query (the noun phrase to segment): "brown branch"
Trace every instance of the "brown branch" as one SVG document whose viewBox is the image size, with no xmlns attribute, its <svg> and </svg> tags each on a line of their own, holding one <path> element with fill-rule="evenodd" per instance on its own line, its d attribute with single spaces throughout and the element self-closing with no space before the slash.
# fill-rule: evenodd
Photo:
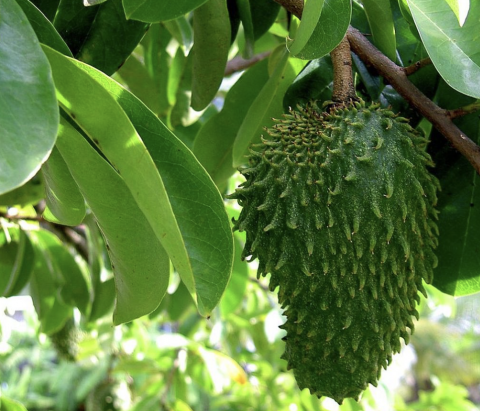
<svg viewBox="0 0 480 411">
<path fill-rule="evenodd" d="M 403 68 L 398 66 L 390 60 L 384 55 L 374 46 L 355 28 L 349 27 L 347 33 L 347 37 L 351 45 L 352 49 L 359 57 L 363 61 L 377 70 L 408 103 L 433 124 L 438 131 L 442 133 L 459 152 L 467 158 L 479 175 L 480 173 L 480 147 L 467 137 L 451 120 L 448 116 L 446 110 L 441 109 L 427 97 L 409 81 Z"/>
<path fill-rule="evenodd" d="M 273 0 L 276 2 L 286 9 L 288 11 L 300 19 L 301 19 L 303 11 L 304 5 L 304 0 Z"/>
<path fill-rule="evenodd" d="M 480 110 L 480 101 L 477 101 L 473 103 L 459 108 L 450 110 L 446 110 L 446 115 L 451 119 L 467 115 Z"/>
<path fill-rule="evenodd" d="M 234 73 L 244 70 L 262 60 L 268 57 L 271 54 L 271 50 L 266 52 L 260 53 L 256 55 L 249 59 L 244 59 L 240 56 L 238 56 L 229 61 L 228 62 L 225 69 L 224 76 L 229 76 Z"/>
<path fill-rule="evenodd" d="M 422 68 L 431 64 L 432 64 L 432 60 L 429 58 L 425 58 L 409 66 L 403 68 L 404 72 L 408 76 L 413 74 Z"/>
<path fill-rule="evenodd" d="M 356 95 L 352 72 L 352 62 L 350 46 L 349 42 L 345 36 L 337 47 L 330 53 L 333 65 L 333 70 L 334 74 L 332 100 L 335 102 L 340 103 L 358 99 Z"/>
</svg>

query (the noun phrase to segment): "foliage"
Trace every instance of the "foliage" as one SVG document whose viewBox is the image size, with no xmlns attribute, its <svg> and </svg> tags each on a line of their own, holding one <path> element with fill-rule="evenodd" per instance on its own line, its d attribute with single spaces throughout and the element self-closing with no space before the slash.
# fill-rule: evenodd
<svg viewBox="0 0 480 411">
<path fill-rule="evenodd" d="M 181 0 L 166 2 L 135 0 L 82 1 L 75 0 L 0 0 L 0 295 L 13 302 L 18 295 L 30 295 L 36 315 L 27 309 L 21 323 L 2 311 L 0 354 L 2 358 L 2 409 L 23 410 L 19 400 L 30 409 L 92 409 L 97 404 L 127 409 L 211 409 L 329 409 L 329 403 L 299 391 L 280 357 L 284 349 L 277 326 L 284 320 L 263 282 L 257 281 L 240 257 L 244 236 L 232 233 L 230 219 L 238 216 L 238 209 L 224 197 L 239 183 L 235 170 L 244 163 L 249 146 L 290 107 L 316 99 L 320 104 L 332 98 L 333 76 L 330 54 L 351 26 L 359 29 L 387 56 L 403 68 L 427 57 L 434 63 L 412 72 L 408 79 L 443 109 L 456 110 L 455 124 L 474 141 L 480 143 L 478 109 L 480 65 L 476 33 L 480 11 L 478 2 L 452 0 L 306 1 L 302 20 L 272 0 Z M 455 297 L 480 292 L 480 255 L 476 233 L 480 232 L 478 176 L 468 162 L 366 61 L 353 54 L 356 93 L 366 101 L 376 101 L 411 120 L 411 125 L 426 135 L 442 188 L 438 201 L 440 234 L 434 287 Z M 424 372 L 442 376 L 433 395 L 421 396 L 419 404 L 436 406 L 447 394 L 479 381 L 476 373 L 447 385 L 440 368 Z M 74 324 L 72 343 L 79 346 L 61 359 L 51 342 Z M 475 331 L 463 332 L 469 343 L 450 352 L 440 345 L 436 360 L 443 355 L 460 361 L 459 355 L 479 343 Z M 359 404 L 347 402 L 342 410 L 380 406 L 368 391 Z M 470 405 L 459 400 L 452 408 L 469 409 Z M 412 341 L 418 355 L 423 346 Z"/>
</svg>

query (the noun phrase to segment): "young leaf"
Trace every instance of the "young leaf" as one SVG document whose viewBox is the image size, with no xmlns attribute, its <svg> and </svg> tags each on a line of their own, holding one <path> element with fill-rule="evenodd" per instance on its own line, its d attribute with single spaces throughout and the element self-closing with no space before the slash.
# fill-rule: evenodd
<svg viewBox="0 0 480 411">
<path fill-rule="evenodd" d="M 394 20 L 389 0 L 361 0 L 366 13 L 373 37 L 373 41 L 377 48 L 393 61 L 396 61 L 396 46 Z"/>
<path fill-rule="evenodd" d="M 0 26 L 0 144 L 4 160 L 0 169 L 0 194 L 10 191 L 22 185 L 33 177 L 48 156 L 55 142 L 58 122 L 58 109 L 55 96 L 55 91 L 48 62 L 41 49 L 37 38 L 20 6 L 13 0 L 0 0 L 1 13 Z"/>
<path fill-rule="evenodd" d="M 46 207 L 43 215 L 46 220 L 60 224 L 74 226 L 78 225 L 82 222 L 86 212 L 84 199 L 68 168 L 56 147 L 54 147 L 49 158 L 42 168 L 46 188 L 45 192 L 46 196 Z"/>
<path fill-rule="evenodd" d="M 196 296 L 200 314 L 208 315 L 218 302 L 228 281 L 232 264 L 233 244 L 230 226 L 218 190 L 191 152 L 136 98 L 108 77 L 84 64 L 67 58 L 50 49 L 44 48 L 52 65 L 61 104 L 102 151 L 121 176 L 164 247 L 190 292 Z M 141 140 L 133 126 L 141 132 Z"/>
<path fill-rule="evenodd" d="M 457 19 L 453 11 L 445 1 L 429 0 L 408 0 L 410 9 L 423 42 L 434 65 L 442 77 L 450 87 L 462 93 L 480 99 L 480 54 L 477 47 L 478 19 L 480 12 L 480 1 L 472 2 L 468 16 L 463 26 L 459 27 Z"/>
<path fill-rule="evenodd" d="M 234 174 L 235 170 L 232 166 L 232 148 L 238 131 L 250 106 L 257 96 L 258 92 L 268 80 L 267 60 L 263 60 L 247 70 L 232 87 L 225 98 L 224 105 L 221 111 L 212 117 L 203 125 L 194 141 L 193 152 L 219 188 L 224 188 L 229 177 Z"/>
<path fill-rule="evenodd" d="M 172 20 L 184 15 L 200 6 L 208 0 L 183 0 L 169 1 L 147 0 L 123 0 L 123 4 L 127 18 L 152 23 L 163 21 Z"/>
<path fill-rule="evenodd" d="M 148 24 L 136 21 L 127 21 L 124 12 L 121 0 L 110 0 L 104 3 L 90 7 L 85 7 L 79 0 L 61 0 L 54 22 L 54 25 L 69 47 L 76 58 L 93 66 L 108 74 L 113 74 L 122 64 L 141 40 L 149 26 Z"/>
<path fill-rule="evenodd" d="M 57 146 L 95 217 L 105 238 L 114 273 L 117 299 L 114 314 L 114 321 L 116 325 L 133 320 L 154 310 L 160 303 L 167 289 L 169 278 L 169 260 L 161 245 L 121 177 L 114 170 L 67 121 L 61 118 L 60 128 Z"/>
<path fill-rule="evenodd" d="M 307 42 L 295 56 L 302 59 L 311 60 L 322 57 L 335 48 L 343 38 L 350 22 L 352 9 L 351 0 L 324 0 L 323 8 L 313 32 Z M 315 4 L 317 1 L 309 0 Z"/>
<path fill-rule="evenodd" d="M 210 0 L 194 11 L 193 23 L 194 35 L 194 44 L 191 51 L 193 54 L 193 67 L 192 86 L 191 90 L 192 96 L 192 108 L 197 111 L 203 110 L 212 100 L 217 92 L 223 79 L 230 43 L 231 28 L 226 4 L 226 0 Z"/>
</svg>

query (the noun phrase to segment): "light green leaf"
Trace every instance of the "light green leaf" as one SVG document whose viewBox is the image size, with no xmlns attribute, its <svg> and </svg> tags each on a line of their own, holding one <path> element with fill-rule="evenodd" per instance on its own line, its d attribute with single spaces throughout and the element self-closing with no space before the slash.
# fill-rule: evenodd
<svg viewBox="0 0 480 411">
<path fill-rule="evenodd" d="M 36 36 L 20 6 L 13 0 L 0 0 L 1 17 L 0 22 L 0 145 L 2 149 L 2 165 L 0 169 L 0 194 L 10 191 L 20 186 L 33 177 L 48 156 L 55 142 L 58 122 L 58 110 L 50 68 Z"/>
<path fill-rule="evenodd" d="M 350 22 L 352 9 L 351 0 L 324 0 L 323 9 L 313 32 L 307 42 L 295 56 L 302 59 L 311 60 L 322 57 L 327 54 L 337 46 L 343 38 Z"/>
<path fill-rule="evenodd" d="M 263 60 L 247 70 L 232 87 L 225 98 L 224 105 L 221 111 L 209 119 L 201 128 L 194 141 L 193 151 L 219 188 L 223 188 L 230 176 L 234 174 L 235 169 L 232 165 L 232 149 L 238 131 L 252 103 L 257 96 L 258 92 L 268 80 L 267 60 Z"/>
<path fill-rule="evenodd" d="M 437 70 L 449 86 L 462 93 L 473 97 L 480 98 L 480 54 L 478 50 L 478 17 L 480 13 L 480 2 L 476 1 L 471 4 L 469 13 L 463 27 L 459 27 L 455 14 L 446 2 L 434 0 L 408 0 L 408 4 L 425 47 Z"/>
<path fill-rule="evenodd" d="M 46 50 L 51 61 L 57 86 L 61 95 L 60 102 L 75 117 L 76 121 L 93 141 L 98 141 L 98 146 L 121 175 L 152 228 L 164 247 L 189 291 L 196 296 L 198 308 L 202 315 L 208 315 L 218 302 L 228 282 L 232 264 L 233 242 L 230 226 L 219 192 L 207 174 L 189 150 L 136 98 L 107 76 L 89 66 L 62 56 L 51 50 Z M 134 126 L 140 131 L 142 140 L 138 135 Z"/>
<path fill-rule="evenodd" d="M 373 41 L 377 48 L 393 61 L 396 61 L 396 43 L 394 21 L 392 11 L 389 0 L 362 0 L 363 5 L 366 13 L 373 37 Z"/>
<path fill-rule="evenodd" d="M 273 124 L 272 117 L 279 117 L 283 112 L 283 99 L 285 92 L 307 62 L 291 58 L 286 50 L 282 51 L 274 70 L 270 77 L 256 98 L 251 105 L 237 134 L 233 148 L 233 166 L 237 167 L 245 162 L 245 155 L 251 143 L 260 141 L 260 137 L 263 133 L 263 129 Z"/>
<path fill-rule="evenodd" d="M 43 215 L 46 220 L 56 223 L 66 225 L 75 226 L 80 224 L 85 216 L 85 203 L 77 185 L 73 179 L 65 162 L 55 146 L 49 158 L 42 168 L 46 189 L 46 208 Z"/>
<path fill-rule="evenodd" d="M 168 287 L 169 275 L 169 260 L 161 245 L 121 177 L 114 170 L 67 121 L 61 118 L 57 147 L 68 166 L 72 175 L 96 218 L 104 236 L 114 272 L 117 299 L 114 314 L 115 325 L 133 320 L 154 310 L 160 303 Z"/>
<path fill-rule="evenodd" d="M 199 111 L 204 109 L 214 98 L 223 79 L 229 51 L 231 30 L 226 0 L 210 0 L 194 11 L 193 21 L 194 37 L 194 43 L 191 53 L 193 53 L 193 62 L 192 85 L 191 91 L 192 95 L 192 100 L 191 105 L 194 110 Z"/>
<path fill-rule="evenodd" d="M 463 26 L 464 23 L 468 14 L 470 6 L 470 0 L 445 0 L 456 16 L 460 26 Z"/>
<path fill-rule="evenodd" d="M 296 32 L 295 38 L 288 46 L 290 53 L 295 56 L 303 49 L 312 35 L 319 21 L 324 4 L 324 0 L 307 0 L 305 4 L 300 24 Z"/>
<path fill-rule="evenodd" d="M 163 21 L 175 19 L 195 9 L 207 1 L 208 0 L 183 0 L 169 1 L 147 0 L 123 0 L 123 4 L 127 18 L 153 23 Z"/>
<path fill-rule="evenodd" d="M 5 397 L 6 396 L 2 396 L 0 399 L 0 410 L 5 411 L 28 411 L 26 407 L 19 402 L 16 401 Z"/>
</svg>

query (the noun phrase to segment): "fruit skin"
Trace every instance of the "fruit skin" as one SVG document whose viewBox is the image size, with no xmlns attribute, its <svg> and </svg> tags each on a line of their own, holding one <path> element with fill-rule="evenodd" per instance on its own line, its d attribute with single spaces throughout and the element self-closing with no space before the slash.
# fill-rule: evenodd
<svg viewBox="0 0 480 411">
<path fill-rule="evenodd" d="M 238 220 L 234 222 L 234 230 L 246 231 L 246 242 L 242 258 L 259 259 L 258 276 L 271 273 L 270 287 L 272 291 L 279 285 L 278 297 L 288 319 L 282 327 L 287 331 L 284 357 L 293 371 L 300 389 L 309 388 L 312 394 L 331 397 L 341 404 L 345 397 L 357 398 L 369 383 L 376 385 L 382 367 L 386 368 L 395 353 L 400 351 L 400 336 L 407 342 L 414 328 L 412 316 L 419 317 L 415 307 L 420 298 L 417 291 L 426 295 L 421 279 L 431 283 L 437 260 L 433 251 L 437 244 L 436 209 L 438 181 L 425 167 L 434 165 L 424 149 L 427 141 L 411 128 L 406 120 L 374 104 L 368 107 L 361 101 L 331 108 L 328 113 L 321 113 L 315 104 L 293 111 L 267 131 L 269 136 L 251 149 L 250 166 L 240 171 L 247 179 L 229 198 L 236 198 L 243 208 Z"/>
</svg>

